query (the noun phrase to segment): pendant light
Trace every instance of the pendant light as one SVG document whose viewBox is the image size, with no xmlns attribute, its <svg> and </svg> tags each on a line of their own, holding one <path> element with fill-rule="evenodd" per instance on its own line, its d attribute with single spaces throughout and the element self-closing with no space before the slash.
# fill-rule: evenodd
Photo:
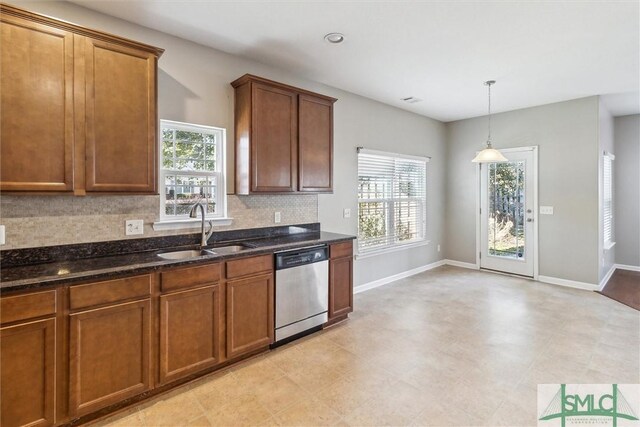
<svg viewBox="0 0 640 427">
<path fill-rule="evenodd" d="M 489 80 L 484 83 L 488 88 L 488 137 L 486 145 L 486 148 L 479 152 L 476 157 L 471 161 L 477 163 L 487 163 L 506 162 L 509 160 L 503 156 L 501 152 L 493 148 L 491 142 L 491 86 L 497 82 L 494 80 Z"/>
</svg>

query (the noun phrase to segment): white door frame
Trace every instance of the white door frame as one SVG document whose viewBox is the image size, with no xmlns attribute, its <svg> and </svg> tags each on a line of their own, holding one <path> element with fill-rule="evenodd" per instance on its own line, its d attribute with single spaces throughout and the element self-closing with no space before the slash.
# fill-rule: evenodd
<svg viewBox="0 0 640 427">
<path fill-rule="evenodd" d="M 527 146 L 520 147 L 501 149 L 499 151 L 506 154 L 510 152 L 525 151 L 533 151 L 533 221 L 534 219 L 533 229 L 534 251 L 533 250 L 534 261 L 534 267 L 533 279 L 538 281 L 539 271 L 539 230 L 538 221 L 539 217 L 538 194 L 538 146 Z M 481 223 L 480 210 L 481 204 L 480 199 L 482 180 L 481 182 L 480 163 L 476 163 L 476 205 L 475 209 L 476 223 L 476 268 L 480 269 L 481 232 Z"/>
</svg>

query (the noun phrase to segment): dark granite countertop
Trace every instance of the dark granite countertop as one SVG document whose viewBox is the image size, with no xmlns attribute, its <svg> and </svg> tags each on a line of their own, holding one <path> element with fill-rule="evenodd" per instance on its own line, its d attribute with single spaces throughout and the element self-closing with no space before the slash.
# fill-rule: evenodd
<svg viewBox="0 0 640 427">
<path fill-rule="evenodd" d="M 110 242 L 112 253 L 116 244 L 121 244 L 121 251 L 102 256 L 72 259 L 63 259 L 50 262 L 20 265 L 16 263 L 0 270 L 0 289 L 2 293 L 21 290 L 51 287 L 58 285 L 83 282 L 90 280 L 104 280 L 114 277 L 132 274 L 140 274 L 165 268 L 204 263 L 208 262 L 268 253 L 320 244 L 326 244 L 353 240 L 354 236 L 320 231 L 312 227 L 306 231 L 293 234 L 267 233 L 268 237 L 260 237 L 242 230 L 236 233 L 226 232 L 225 241 L 217 241 L 207 248 L 215 252 L 216 246 L 223 246 L 239 242 L 247 246 L 247 249 L 233 253 L 218 253 L 180 260 L 167 260 L 159 257 L 157 254 L 171 250 L 196 249 L 198 245 L 190 244 L 175 246 L 162 246 L 154 248 L 148 248 L 152 243 L 147 242 L 143 244 L 132 242 L 131 246 L 139 251 L 126 253 L 127 241 Z M 189 242 L 183 238 L 174 242 L 181 243 Z M 144 246 L 145 250 L 140 251 Z"/>
</svg>

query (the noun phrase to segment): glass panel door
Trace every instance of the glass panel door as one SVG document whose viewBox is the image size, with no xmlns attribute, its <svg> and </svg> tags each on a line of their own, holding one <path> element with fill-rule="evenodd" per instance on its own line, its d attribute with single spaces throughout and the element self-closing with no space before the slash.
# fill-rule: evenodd
<svg viewBox="0 0 640 427">
<path fill-rule="evenodd" d="M 513 161 L 506 163 L 494 163 L 488 164 L 488 191 L 489 207 L 487 216 L 488 224 L 488 255 L 508 258 L 523 259 L 525 255 L 525 229 L 524 225 L 525 203 L 525 181 L 524 177 L 525 161 Z"/>
<path fill-rule="evenodd" d="M 533 199 L 533 184 L 534 152 L 530 148 L 519 150 L 509 150 L 505 155 L 510 161 L 503 163 L 480 164 L 481 191 L 480 202 L 480 231 L 481 235 L 480 266 L 483 268 L 528 276 L 534 276 L 534 251 L 533 226 L 535 217 Z"/>
</svg>

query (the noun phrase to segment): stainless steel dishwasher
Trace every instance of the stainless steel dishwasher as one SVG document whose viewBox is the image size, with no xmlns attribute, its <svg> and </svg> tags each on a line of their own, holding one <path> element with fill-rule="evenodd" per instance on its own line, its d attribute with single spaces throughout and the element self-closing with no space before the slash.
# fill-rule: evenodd
<svg viewBox="0 0 640 427">
<path fill-rule="evenodd" d="M 275 286 L 275 295 L 276 299 L 275 310 L 275 341 L 277 342 L 321 328 L 328 318 L 328 245 L 321 245 L 275 253 L 275 267 L 276 271 Z"/>
</svg>

